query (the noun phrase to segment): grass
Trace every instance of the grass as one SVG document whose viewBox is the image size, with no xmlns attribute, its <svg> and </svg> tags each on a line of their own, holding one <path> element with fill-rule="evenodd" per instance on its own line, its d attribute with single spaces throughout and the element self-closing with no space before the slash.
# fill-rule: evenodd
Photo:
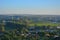
<svg viewBox="0 0 60 40">
<path fill-rule="evenodd" d="M 60 26 L 60 23 L 56 23 L 48 22 L 38 22 L 36 23 L 30 23 L 29 26 L 35 26 L 35 24 L 38 26 L 44 26 L 42 25 L 49 26 L 47 25 L 54 26 Z M 19 22 L 18 22 L 15 24 L 24 24 Z"/>
<path fill-rule="evenodd" d="M 45 22 L 47 23 L 33 23 L 28 25 L 30 26 L 34 26 L 36 24 L 38 26 L 44 26 L 42 25 L 49 26 L 47 25 L 54 26 L 60 26 L 60 23 L 49 23 Z"/>
</svg>

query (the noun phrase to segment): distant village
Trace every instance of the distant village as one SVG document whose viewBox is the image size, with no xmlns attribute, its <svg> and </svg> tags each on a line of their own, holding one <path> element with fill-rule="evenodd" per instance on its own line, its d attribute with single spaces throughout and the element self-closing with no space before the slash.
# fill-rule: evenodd
<svg viewBox="0 0 60 40">
<path fill-rule="evenodd" d="M 5 19 L 0 19 L 0 40 L 60 40 L 60 26 L 59 25 L 57 26 L 53 26 L 49 25 L 45 26 L 46 25 L 39 26 L 38 27 L 35 23 L 34 26 L 29 26 L 30 22 L 29 23 L 29 19 L 25 18 L 26 19 L 22 18 L 24 19 L 20 18 L 14 19 L 14 17 L 12 17 L 12 18 L 8 20 L 8 19 L 3 20 Z M 55 22 L 56 22 L 56 21 L 55 20 Z"/>
</svg>

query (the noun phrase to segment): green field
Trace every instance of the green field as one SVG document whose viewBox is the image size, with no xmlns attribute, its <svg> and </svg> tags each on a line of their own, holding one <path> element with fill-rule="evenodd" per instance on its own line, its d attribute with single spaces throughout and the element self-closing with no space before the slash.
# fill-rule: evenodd
<svg viewBox="0 0 60 40">
<path fill-rule="evenodd" d="M 60 23 L 56 23 L 48 22 L 36 22 L 38 23 L 31 22 L 33 23 L 29 23 L 28 26 L 36 26 L 34 25 L 39 26 L 49 26 L 47 25 L 54 26 L 60 26 Z M 15 22 L 14 23 L 19 24 L 23 24 L 25 23 Z M 12 21 L 12 23 L 13 23 L 13 22 Z"/>
<path fill-rule="evenodd" d="M 30 26 L 34 26 L 36 24 L 38 26 L 44 26 L 42 25 L 49 26 L 47 25 L 54 26 L 60 26 L 60 23 L 32 23 L 28 25 Z"/>
</svg>

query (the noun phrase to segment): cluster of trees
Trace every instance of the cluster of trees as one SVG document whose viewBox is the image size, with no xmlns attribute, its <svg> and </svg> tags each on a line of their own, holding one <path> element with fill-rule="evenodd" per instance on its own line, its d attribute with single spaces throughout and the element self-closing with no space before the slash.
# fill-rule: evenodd
<svg viewBox="0 0 60 40">
<path fill-rule="evenodd" d="M 27 27 L 26 27 L 26 25 L 23 25 L 23 24 L 21 25 L 19 24 L 20 27 L 18 27 L 16 29 L 13 30 L 10 30 L 9 31 L 8 30 L 0 33 L 0 40 L 55 40 L 58 39 L 58 38 L 55 39 L 55 37 L 60 37 L 60 34 L 59 34 L 60 29 L 57 30 L 57 32 L 44 32 L 42 31 L 42 32 L 38 32 L 37 34 L 36 32 L 30 33 Z M 15 24 L 15 26 L 18 25 L 18 24 Z M 35 25 L 36 27 L 38 27 Z M 43 28 L 41 30 L 43 29 Z M 13 26 L 14 26 L 14 25 Z M 21 28 L 20 27 L 21 27 Z M 60 40 L 60 39 L 59 39 Z"/>
<path fill-rule="evenodd" d="M 58 34 L 52 33 L 40 32 L 36 34 L 27 34 L 25 30 L 24 33 L 21 33 L 16 30 L 13 31 L 9 31 L 3 32 L 4 33 L 0 35 L 0 40 L 60 40 L 58 36 L 56 35 Z M 55 37 L 56 37 L 56 38 L 55 39 Z"/>
</svg>

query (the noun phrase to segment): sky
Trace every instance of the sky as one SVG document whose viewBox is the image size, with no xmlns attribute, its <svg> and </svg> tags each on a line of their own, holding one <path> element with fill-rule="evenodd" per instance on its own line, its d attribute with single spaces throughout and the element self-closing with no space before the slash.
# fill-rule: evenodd
<svg viewBox="0 0 60 40">
<path fill-rule="evenodd" d="M 0 14 L 28 14 L 41 15 L 60 15 L 60 0 L 0 0 Z"/>
</svg>

